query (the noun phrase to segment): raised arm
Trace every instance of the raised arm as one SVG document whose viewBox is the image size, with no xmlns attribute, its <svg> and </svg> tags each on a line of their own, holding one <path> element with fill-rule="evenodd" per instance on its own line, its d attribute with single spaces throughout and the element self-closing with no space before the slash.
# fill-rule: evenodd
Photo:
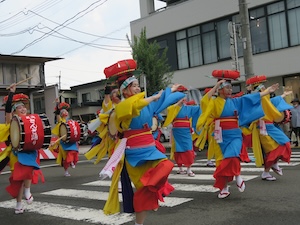
<svg viewBox="0 0 300 225">
<path fill-rule="evenodd" d="M 146 98 L 144 99 L 149 103 L 150 103 L 159 99 L 161 96 L 163 92 L 163 90 L 161 90 L 156 94 Z"/>
<path fill-rule="evenodd" d="M 208 99 L 209 99 L 213 96 L 220 86 L 220 85 L 226 81 L 227 80 L 221 80 L 217 82 L 214 87 L 209 90 L 206 95 L 207 95 Z"/>
<path fill-rule="evenodd" d="M 271 93 L 275 92 L 277 89 L 278 91 L 279 85 L 277 82 L 276 84 L 274 84 L 264 90 L 265 91 L 260 92 L 260 96 L 262 97 Z"/>
<path fill-rule="evenodd" d="M 6 124 L 9 124 L 11 122 L 12 116 L 12 106 L 13 96 L 15 92 L 16 88 L 16 84 L 15 83 L 11 85 L 10 84 L 8 98 L 6 103 L 5 106 L 5 112 Z"/>
</svg>

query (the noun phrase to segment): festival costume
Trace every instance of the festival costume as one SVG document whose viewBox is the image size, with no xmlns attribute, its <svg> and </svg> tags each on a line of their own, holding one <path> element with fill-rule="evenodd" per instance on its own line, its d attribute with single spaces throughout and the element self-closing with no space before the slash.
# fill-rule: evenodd
<svg viewBox="0 0 300 225">
<path fill-rule="evenodd" d="M 283 111 L 287 110 L 292 108 L 292 106 L 286 103 L 284 99 L 280 95 L 270 99 L 270 95 L 267 95 L 262 98 L 262 105 L 264 112 L 265 116 L 256 121 L 250 125 L 250 130 L 252 130 L 252 147 L 256 161 L 256 166 L 260 168 L 263 164 L 265 168 L 269 168 L 273 166 L 280 159 L 286 162 L 290 162 L 291 153 L 290 140 L 285 134 L 278 126 L 273 123 L 276 121 L 281 120 Z M 253 77 L 247 82 L 253 84 L 259 84 L 267 80 L 266 79 L 265 75 Z"/>
<path fill-rule="evenodd" d="M 181 93 L 171 93 L 171 89 L 167 88 L 158 100 L 150 103 L 144 99 L 145 93 L 136 94 L 128 98 L 124 99 L 115 107 L 116 117 L 116 125 L 120 133 L 123 133 L 123 138 L 119 139 L 112 155 L 106 165 L 100 173 L 100 177 L 104 178 L 108 176 L 112 178 L 109 196 L 104 208 L 104 214 L 113 214 L 120 211 L 117 183 L 121 172 L 127 174 L 130 179 L 125 180 L 127 176 L 122 176 L 122 195 L 124 191 L 123 204 L 128 206 L 128 210 L 124 212 L 141 212 L 147 210 L 153 210 L 158 208 L 158 200 L 163 201 L 163 196 L 166 196 L 175 189 L 168 183 L 167 179 L 174 165 L 164 154 L 157 149 L 154 138 L 150 129 L 152 126 L 152 118 L 166 108 L 185 96 Z M 123 63 L 127 66 L 136 62 L 130 60 L 126 60 L 111 66 L 109 70 L 119 69 Z M 120 85 L 120 89 L 128 87 L 122 85 L 130 80 L 130 76 Z M 136 189 L 134 194 L 131 188 L 131 181 Z"/>
<path fill-rule="evenodd" d="M 196 127 L 191 124 L 195 125 L 201 113 L 201 110 L 199 106 L 184 105 L 180 106 L 175 104 L 167 108 L 167 116 L 165 121 L 164 126 L 168 126 L 171 122 L 172 124 L 171 147 L 171 152 L 170 159 L 175 161 L 180 168 L 183 165 L 190 167 L 194 162 L 195 155 L 193 147 L 193 138 L 192 134 L 194 133 L 193 128 Z"/>
<path fill-rule="evenodd" d="M 110 157 L 116 144 L 116 141 L 111 137 L 109 133 L 108 126 L 109 119 L 113 109 L 114 109 L 116 104 L 114 104 L 110 99 L 109 101 L 106 105 L 103 100 L 102 107 L 102 108 L 96 119 L 91 123 L 97 123 L 95 131 L 96 129 L 98 133 L 98 142 L 92 145 L 91 149 L 86 153 L 83 155 L 89 160 L 96 158 L 95 162 L 93 163 L 95 164 L 99 163 L 103 157 L 107 155 L 109 157 Z"/>
<path fill-rule="evenodd" d="M 173 189 L 167 182 L 167 178 L 173 167 L 173 163 L 167 159 L 165 155 L 157 149 L 153 136 L 150 130 L 152 123 L 152 117 L 163 110 L 169 105 L 173 104 L 185 96 L 181 93 L 171 93 L 171 89 L 167 88 L 158 101 L 149 103 L 144 100 L 145 93 L 137 94 L 123 101 L 116 106 L 117 122 L 116 124 L 120 124 L 119 130 L 124 134 L 124 138 L 127 142 L 124 146 L 125 150 L 125 167 L 131 180 L 134 184 L 137 190 L 134 194 L 133 202 L 134 210 L 135 212 L 139 212 L 158 208 L 158 200 L 163 201 L 163 196 L 167 196 Z M 108 214 L 119 212 L 116 207 L 116 203 L 112 204 L 111 200 L 118 200 L 114 194 L 114 179 L 121 172 L 119 166 L 122 161 L 122 159 L 114 171 L 110 168 L 104 168 L 103 174 L 108 174 L 113 172 L 113 179 L 110 191 L 110 196 L 104 208 L 105 213 Z M 111 158 L 113 159 L 115 152 Z M 116 154 L 119 151 L 115 150 Z"/>
<path fill-rule="evenodd" d="M 31 180 L 33 184 L 38 184 L 39 177 L 43 183 L 45 180 L 39 165 L 40 165 L 39 150 L 33 149 L 31 150 L 27 149 L 26 151 L 17 149 L 13 149 L 8 136 L 10 129 L 10 124 L 1 124 L 1 130 L 0 137 L 0 141 L 3 142 L 5 141 L 8 145 L 0 154 L 0 168 L 2 169 L 8 164 L 12 172 L 10 178 L 9 177 L 10 185 L 6 186 L 6 191 L 14 198 L 18 197 L 19 192 L 22 187 L 24 180 Z M 29 99 L 27 95 L 21 94 L 15 94 L 13 97 L 13 104 L 27 102 Z"/>
<path fill-rule="evenodd" d="M 58 149 L 58 153 L 56 161 L 56 163 L 64 167 L 65 171 L 72 165 L 74 167 L 77 163 L 79 159 L 79 146 L 77 142 L 69 141 L 71 142 L 65 142 L 61 139 L 59 142 L 50 147 L 50 150 L 54 151 L 52 150 Z M 64 117 L 60 117 L 60 121 L 58 121 L 52 130 L 52 134 L 58 137 L 60 136 L 60 126 L 64 123 L 68 123 L 69 119 Z M 68 110 L 70 108 L 69 104 L 63 102 L 58 105 L 56 109 L 60 110 L 64 109 Z M 66 176 L 69 175 L 67 172 Z"/>
<path fill-rule="evenodd" d="M 242 133 L 239 127 L 248 124 L 264 115 L 261 105 L 261 99 L 259 93 L 251 95 L 245 95 L 241 97 L 224 99 L 220 97 L 212 98 L 208 98 L 206 95 L 202 98 L 201 103 L 202 113 L 197 123 L 197 130 L 204 129 L 199 136 L 208 134 L 213 136 L 209 142 L 209 151 L 213 151 L 216 159 L 216 169 L 213 175 L 215 179 L 214 187 L 218 188 L 221 190 L 225 187 L 226 183 L 232 181 L 234 177 L 240 175 L 240 156 L 242 145 Z M 220 79 L 226 79 L 226 77 L 220 77 Z"/>
</svg>

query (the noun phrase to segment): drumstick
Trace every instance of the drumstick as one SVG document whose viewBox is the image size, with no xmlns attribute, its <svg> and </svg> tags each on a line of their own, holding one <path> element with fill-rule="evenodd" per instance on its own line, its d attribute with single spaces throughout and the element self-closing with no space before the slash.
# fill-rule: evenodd
<svg viewBox="0 0 300 225">
<path fill-rule="evenodd" d="M 65 91 L 64 91 L 58 95 L 58 99 L 61 95 L 62 97 L 62 93 L 63 95 Z M 55 100 L 52 102 L 55 103 L 57 101 Z"/>
<path fill-rule="evenodd" d="M 81 123 L 85 123 L 84 122 L 82 119 L 81 115 L 79 113 L 79 116 Z"/>
<path fill-rule="evenodd" d="M 66 134 L 62 136 L 56 140 L 54 142 L 52 145 L 56 144 L 58 142 L 64 138 L 65 136 L 66 138 Z"/>
<path fill-rule="evenodd" d="M 15 86 L 19 85 L 27 81 L 28 81 L 28 80 L 33 78 L 33 76 L 32 76 L 30 77 L 29 77 L 23 80 L 16 83 Z M 10 85 L 10 86 L 6 88 L 6 90 L 10 89 L 13 85 Z"/>
</svg>

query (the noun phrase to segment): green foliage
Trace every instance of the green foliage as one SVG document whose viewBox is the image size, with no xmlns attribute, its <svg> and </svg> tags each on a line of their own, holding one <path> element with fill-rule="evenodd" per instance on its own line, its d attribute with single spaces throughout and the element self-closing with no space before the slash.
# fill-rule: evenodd
<svg viewBox="0 0 300 225">
<path fill-rule="evenodd" d="M 138 69 L 142 71 L 146 75 L 147 91 L 147 95 L 149 96 L 158 91 L 167 87 L 171 83 L 173 75 L 173 72 L 170 71 L 170 68 L 166 54 L 168 49 L 166 47 L 161 55 L 159 52 L 160 48 L 159 44 L 155 41 L 151 43 L 148 42 L 146 35 L 146 28 L 141 30 L 140 37 L 133 36 L 133 43 L 130 43 L 132 50 L 133 59 L 137 60 Z"/>
</svg>

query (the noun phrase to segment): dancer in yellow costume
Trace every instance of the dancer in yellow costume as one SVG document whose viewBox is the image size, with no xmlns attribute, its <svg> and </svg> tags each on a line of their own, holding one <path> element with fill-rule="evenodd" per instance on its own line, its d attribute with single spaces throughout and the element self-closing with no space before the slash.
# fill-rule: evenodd
<svg viewBox="0 0 300 225">
<path fill-rule="evenodd" d="M 61 165 L 64 169 L 64 176 L 68 177 L 71 176 L 69 172 L 69 167 L 75 168 L 76 163 L 78 162 L 79 150 L 79 144 L 75 141 L 71 141 L 67 143 L 66 143 L 62 140 L 59 141 L 54 143 L 52 142 L 49 148 L 51 150 L 58 149 L 58 155 L 56 160 L 57 164 Z M 55 126 L 52 130 L 52 134 L 59 138 L 60 134 L 60 127 L 62 123 L 66 123 L 69 119 L 69 115 L 68 110 L 70 109 L 70 105 L 68 103 L 64 102 L 59 103 L 59 99 L 57 97 L 56 102 L 57 104 L 55 110 L 56 120 L 57 122 Z"/>
<path fill-rule="evenodd" d="M 261 105 L 261 97 L 275 91 L 278 87 L 278 83 L 270 87 L 263 92 L 251 95 L 244 95 L 241 97 L 235 98 L 231 98 L 232 90 L 231 80 L 235 80 L 239 78 L 240 75 L 238 71 L 216 70 L 212 72 L 213 77 L 218 79 L 217 84 L 201 99 L 201 105 L 202 113 L 197 123 L 197 131 L 203 130 L 200 135 L 204 135 L 202 139 L 205 139 L 207 135 L 214 137 L 209 140 L 209 151 L 213 151 L 216 159 L 216 169 L 214 173 L 215 182 L 214 187 L 221 189 L 217 197 L 222 199 L 227 197 L 230 195 L 228 183 L 232 181 L 235 176 L 238 191 L 243 192 L 245 189 L 245 184 L 240 174 L 241 170 L 240 160 L 240 156 L 242 145 L 242 133 L 240 127 L 241 126 L 251 123 L 264 115 Z M 215 92 L 219 92 L 217 98 L 212 98 Z"/>
<path fill-rule="evenodd" d="M 92 145 L 91 149 L 86 153 L 85 152 L 85 157 L 90 160 L 96 157 L 94 164 L 99 163 L 104 156 L 107 155 L 110 157 L 115 146 L 116 142 L 116 136 L 111 136 L 108 126 L 109 120 L 116 105 L 120 102 L 119 91 L 116 85 L 107 85 L 105 88 L 105 96 L 104 100 L 102 104 L 102 108 L 99 113 L 97 118 L 89 123 L 89 130 L 92 132 L 97 129 L 99 139 L 96 143 Z"/>
<path fill-rule="evenodd" d="M 121 173 L 127 173 L 130 179 L 128 183 L 122 179 L 122 184 L 127 183 L 131 188 L 131 180 L 137 190 L 133 193 L 128 190 L 122 190 L 122 192 L 127 193 L 123 199 L 123 205 L 128 205 L 133 204 L 133 208 L 136 215 L 136 225 L 140 225 L 144 222 L 148 210 L 157 210 L 158 206 L 158 200 L 163 201 L 163 196 L 167 196 L 174 189 L 168 182 L 168 177 L 174 165 L 163 153 L 159 151 L 155 145 L 155 141 L 151 131 L 152 123 L 152 118 L 170 105 L 184 97 L 184 94 L 178 92 L 174 93 L 180 85 L 176 85 L 145 99 L 145 93 L 141 92 L 138 81 L 131 72 L 124 72 L 124 68 L 129 69 L 126 65 L 135 64 L 135 60 L 125 60 L 109 67 L 112 75 L 118 74 L 117 76 L 121 74 L 126 78 L 120 85 L 120 92 L 124 99 L 115 107 L 116 115 L 116 124 L 122 137 L 117 144 L 113 154 L 105 167 L 100 173 L 100 177 L 112 176 L 112 183 L 108 200 L 105 205 L 104 210 L 106 214 L 116 213 L 120 211 L 117 192 L 117 181 Z"/>
<path fill-rule="evenodd" d="M 256 161 L 256 165 L 260 168 L 264 164 L 264 171 L 261 176 L 263 180 L 270 181 L 274 181 L 277 179 L 269 173 L 271 168 L 275 173 L 279 175 L 283 175 L 282 169 L 278 166 L 278 160 L 282 160 L 289 163 L 290 162 L 291 152 L 290 140 L 279 127 L 274 124 L 274 122 L 282 120 L 284 111 L 292 108 L 293 107 L 285 102 L 284 97 L 292 93 L 290 92 L 284 92 L 283 95 L 270 98 L 270 95 L 264 96 L 262 99 L 262 105 L 265 115 L 265 116 L 254 122 L 250 126 L 250 130 L 252 133 L 252 147 Z M 262 92 L 266 90 L 263 84 L 267 80 L 265 75 L 260 75 L 252 77 L 247 80 L 247 84 L 251 85 L 252 89 L 252 93 Z"/>
</svg>

